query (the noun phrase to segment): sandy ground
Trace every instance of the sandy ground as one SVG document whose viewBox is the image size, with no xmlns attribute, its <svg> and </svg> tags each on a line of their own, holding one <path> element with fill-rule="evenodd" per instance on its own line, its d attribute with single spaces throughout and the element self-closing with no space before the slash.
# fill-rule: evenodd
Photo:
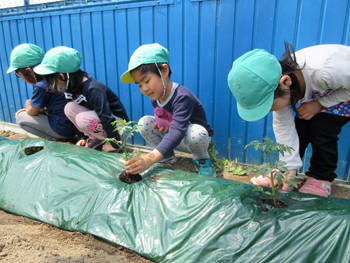
<svg viewBox="0 0 350 263">
<path fill-rule="evenodd" d="M 152 262 L 125 248 L 107 243 L 89 234 L 84 234 L 62 230 L 44 223 L 40 222 L 21 216 L 19 216 L 0 210 L 0 262 L 9 262 L 13 263 L 20 262 L 32 263 L 51 262 L 118 262 L 122 263 L 127 262 Z M 179 154 L 177 162 L 171 166 L 185 171 L 196 172 L 191 160 L 187 154 Z M 345 198 L 350 199 L 350 188 L 333 182 L 331 198 Z M 254 174 L 242 176 L 235 175 L 225 169 L 217 176 L 244 183 L 251 184 L 250 179 Z M 10 139 L 16 139 L 28 136 L 16 133 L 8 131 L 0 131 L 0 136 L 6 137 Z M 305 179 L 302 178 L 297 181 L 299 188 L 304 183 Z"/>
</svg>

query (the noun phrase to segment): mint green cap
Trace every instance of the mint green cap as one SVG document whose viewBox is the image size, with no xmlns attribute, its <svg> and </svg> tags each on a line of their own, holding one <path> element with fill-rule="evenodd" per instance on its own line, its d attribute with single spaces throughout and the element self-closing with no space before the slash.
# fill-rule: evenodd
<svg viewBox="0 0 350 263">
<path fill-rule="evenodd" d="M 34 72 L 40 75 L 46 75 L 56 73 L 72 73 L 78 71 L 80 68 L 82 57 L 80 53 L 75 49 L 63 46 L 59 46 L 51 49 L 46 53 L 43 59 L 41 64 L 34 68 Z"/>
<path fill-rule="evenodd" d="M 128 67 L 128 69 L 121 77 L 121 81 L 124 83 L 129 84 L 134 82 L 135 81 L 132 77 L 130 73 L 130 71 L 131 71 L 144 64 L 159 63 L 168 63 L 169 59 L 169 53 L 167 49 L 156 43 L 153 44 L 143 45 L 138 48 L 133 54 L 130 59 Z"/>
<path fill-rule="evenodd" d="M 269 112 L 273 104 L 274 96 L 274 92 L 278 86 L 282 73 L 282 69 L 277 58 L 266 51 L 261 49 L 256 49 L 246 53 L 234 61 L 228 76 L 228 84 L 232 93 L 237 101 L 237 109 L 241 118 L 247 121 L 256 121 L 266 116 Z"/>
<path fill-rule="evenodd" d="M 34 44 L 25 43 L 15 47 L 11 53 L 10 62 L 10 66 L 7 72 L 7 74 L 8 74 L 18 69 L 23 68 L 34 66 L 42 62 L 44 55 L 44 53 L 42 49 Z"/>
</svg>

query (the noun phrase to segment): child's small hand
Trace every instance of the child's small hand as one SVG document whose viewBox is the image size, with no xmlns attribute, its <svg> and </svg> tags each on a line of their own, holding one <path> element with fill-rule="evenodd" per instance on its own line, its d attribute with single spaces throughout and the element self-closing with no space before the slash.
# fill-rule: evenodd
<svg viewBox="0 0 350 263">
<path fill-rule="evenodd" d="M 164 127 L 163 127 L 159 128 L 160 133 L 161 132 L 163 132 L 167 133 L 169 131 L 169 127 L 168 127 L 164 129 Z M 158 128 L 157 124 L 155 121 L 154 126 L 156 128 Z"/>
<path fill-rule="evenodd" d="M 149 158 L 145 157 L 136 157 L 130 160 L 125 163 L 124 167 L 129 174 L 137 174 L 142 172 L 148 169 L 152 164 L 152 162 L 150 162 Z"/>
<path fill-rule="evenodd" d="M 80 140 L 75 144 L 78 146 L 85 146 L 86 142 L 86 140 L 82 139 Z"/>
<path fill-rule="evenodd" d="M 316 100 L 314 100 L 309 102 L 303 103 L 299 108 L 298 106 L 297 111 L 299 115 L 298 117 L 301 119 L 309 120 L 315 116 L 319 111 L 322 107 L 322 105 Z"/>
</svg>

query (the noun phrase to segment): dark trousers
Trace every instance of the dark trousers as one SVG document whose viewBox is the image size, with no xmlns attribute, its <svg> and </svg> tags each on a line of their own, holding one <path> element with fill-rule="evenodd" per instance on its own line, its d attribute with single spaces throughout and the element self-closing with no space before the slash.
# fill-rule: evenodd
<svg viewBox="0 0 350 263">
<path fill-rule="evenodd" d="M 334 173 L 337 167 L 338 157 L 338 136 L 340 133 L 342 128 L 350 119 L 350 118 L 326 113 L 318 113 L 310 120 L 305 120 L 295 117 L 296 130 L 297 130 L 299 138 L 300 153 L 300 157 L 303 158 L 307 146 L 311 143 L 312 149 L 312 155 L 310 161 L 309 171 L 305 173 L 307 175 L 319 180 L 329 181 L 331 182 L 338 176 Z"/>
</svg>

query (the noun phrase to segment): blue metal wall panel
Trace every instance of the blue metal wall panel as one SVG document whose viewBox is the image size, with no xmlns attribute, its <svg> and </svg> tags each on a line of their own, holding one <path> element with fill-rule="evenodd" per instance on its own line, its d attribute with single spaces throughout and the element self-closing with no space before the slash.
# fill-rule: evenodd
<svg viewBox="0 0 350 263">
<path fill-rule="evenodd" d="M 230 142 L 229 137 L 231 117 L 230 111 L 230 107 L 233 97 L 227 85 L 227 75 L 232 64 L 234 33 L 234 24 L 232 20 L 235 12 L 235 1 L 225 0 L 223 5 L 217 6 L 217 24 L 223 25 L 217 28 L 215 53 L 216 57 L 215 66 L 214 84 L 215 89 L 214 90 L 213 117 L 213 125 L 215 128 L 215 148 L 221 149 L 224 152 L 228 152 Z M 231 23 L 227 23 L 227 21 L 231 21 Z"/>
<path fill-rule="evenodd" d="M 42 5 L 36 9 L 32 8 L 26 13 L 20 11 L 11 15 L 1 14 L 0 19 L 0 67 L 1 71 L 0 90 L 0 120 L 15 123 L 14 115 L 32 95 L 32 86 L 25 83 L 11 74 L 6 74 L 12 49 L 19 44 L 27 42 L 39 45 L 45 52 L 56 46 L 64 45 L 76 48 L 83 56 L 81 68 L 108 86 L 120 97 L 131 119 L 136 121 L 143 116 L 153 114 L 153 109 L 148 98 L 142 95 L 135 84 L 126 85 L 120 82 L 120 77 L 127 68 L 129 58 L 140 45 L 156 42 L 168 48 L 170 55 L 170 66 L 173 72 L 171 79 L 189 88 L 203 103 L 210 123 L 215 129 L 214 142 L 220 156 L 248 163 L 260 163 L 265 157 L 252 148 L 244 150 L 244 146 L 253 140 L 260 140 L 264 137 L 275 138 L 272 128 L 272 113 L 257 122 L 248 123 L 242 120 L 237 113 L 236 102 L 227 85 L 227 75 L 234 60 L 246 52 L 256 48 L 263 48 L 280 58 L 284 51 L 284 40 L 290 42 L 297 50 L 311 45 L 331 43 L 350 45 L 350 0 L 339 0 L 336 5 L 332 1 L 322 0 L 294 0 L 290 1 L 276 0 L 269 1 L 247 0 L 240 1 L 228 0 L 190 0 L 128 1 L 116 3 L 112 1 L 77 6 L 51 4 L 45 9 Z M 345 125 L 339 141 L 339 167 L 337 171 L 340 179 L 349 180 L 350 146 L 350 125 Z M 307 149 L 304 169 L 308 167 L 312 149 Z M 138 144 L 146 144 L 139 134 L 131 142 Z"/>
</svg>

